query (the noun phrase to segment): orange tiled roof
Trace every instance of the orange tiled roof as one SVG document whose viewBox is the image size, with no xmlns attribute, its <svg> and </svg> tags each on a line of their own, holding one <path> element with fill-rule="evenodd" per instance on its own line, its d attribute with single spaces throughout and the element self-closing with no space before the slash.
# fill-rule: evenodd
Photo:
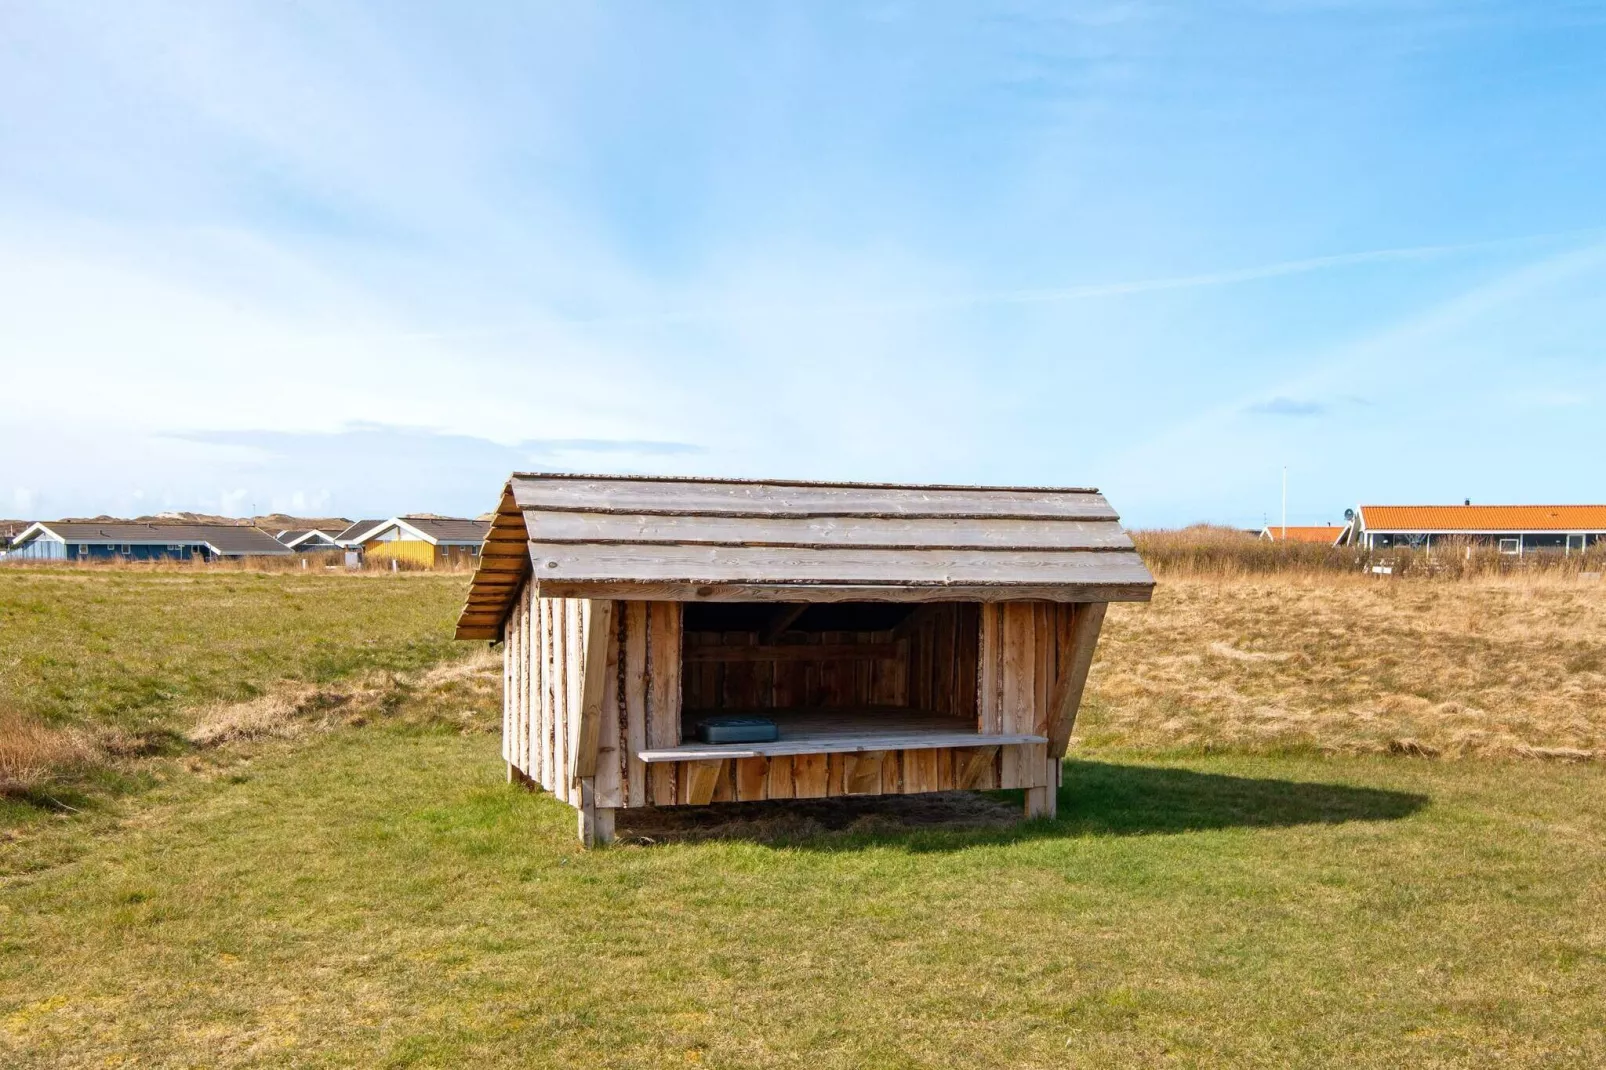
<svg viewBox="0 0 1606 1070">
<path fill-rule="evenodd" d="M 1321 526 L 1289 526 L 1285 528 L 1279 525 L 1266 527 L 1262 534 L 1273 540 L 1311 543 L 1334 544 L 1345 528 L 1338 526 L 1329 525 Z"/>
<path fill-rule="evenodd" d="M 1364 528 L 1377 531 L 1438 532 L 1524 532 L 1555 531 L 1559 532 L 1606 531 L 1606 505 L 1456 506 L 1384 506 L 1371 505 L 1360 507 Z"/>
</svg>

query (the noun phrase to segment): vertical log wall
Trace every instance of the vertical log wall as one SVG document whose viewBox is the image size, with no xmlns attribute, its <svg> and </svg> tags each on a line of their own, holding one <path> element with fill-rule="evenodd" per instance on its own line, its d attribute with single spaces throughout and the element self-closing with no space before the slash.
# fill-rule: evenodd
<svg viewBox="0 0 1606 1070">
<path fill-rule="evenodd" d="M 583 730 L 582 717 L 595 716 L 596 759 L 589 778 L 594 807 L 611 808 L 675 803 L 677 787 L 674 768 L 650 768 L 635 755 L 651 746 L 674 746 L 680 741 L 680 604 L 664 602 L 614 602 L 605 614 L 593 600 L 532 597 L 530 583 L 524 584 L 504 625 L 504 713 L 503 756 L 515 773 L 577 807 L 582 805 L 582 785 L 576 769 L 576 740 Z M 586 657 L 594 620 L 606 621 L 600 698 L 593 710 L 583 704 Z"/>
<path fill-rule="evenodd" d="M 1103 604 L 999 603 L 963 607 L 964 612 L 932 613 L 909 639 L 911 671 L 903 685 L 910 700 L 942 705 L 948 695 L 954 714 L 973 714 L 981 734 L 1042 734 L 1050 743 L 698 761 L 642 763 L 636 754 L 645 749 L 673 747 L 681 742 L 682 654 L 681 605 L 671 602 L 620 601 L 601 614 L 589 600 L 533 598 L 526 583 L 504 625 L 504 756 L 516 774 L 574 805 L 609 809 L 755 799 L 810 798 L 848 794 L 907 793 L 974 788 L 1053 789 L 1104 612 Z M 586 716 L 597 716 L 595 769 L 583 787 L 572 768 L 571 737 L 581 731 L 583 671 L 592 616 L 607 622 L 599 702 Z M 954 656 L 973 641 L 976 658 Z"/>
</svg>

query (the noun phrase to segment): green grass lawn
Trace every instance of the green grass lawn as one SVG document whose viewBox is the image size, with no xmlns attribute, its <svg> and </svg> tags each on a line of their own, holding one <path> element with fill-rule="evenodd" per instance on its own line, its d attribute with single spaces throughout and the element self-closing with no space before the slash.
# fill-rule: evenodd
<svg viewBox="0 0 1606 1070">
<path fill-rule="evenodd" d="M 114 829 L 69 821 L 46 833 L 75 841 L 72 861 L 11 877 L 0 890 L 0 1061 L 16 1066 L 217 1065 L 896 1067 L 1104 1065 L 1597 1066 L 1606 1060 L 1606 777 L 1599 768 L 1361 758 L 1197 758 L 1165 762 L 1112 752 L 1071 763 L 1058 821 L 1008 829 L 843 831 L 784 842 L 714 840 L 579 851 L 570 808 L 505 784 L 494 738 L 369 728 L 265 753 L 222 778 L 174 780 Z"/>
<path fill-rule="evenodd" d="M 466 593 L 465 575 L 424 573 L 339 575 L 233 571 L 13 567 L 0 570 L 0 701 L 56 724 L 119 727 L 132 731 L 170 731 L 187 708 L 206 702 L 248 700 L 285 678 L 323 683 L 367 669 L 405 671 L 427 667 L 463 649 L 451 639 L 451 625 Z"/>
<path fill-rule="evenodd" d="M 149 770 L 139 791 L 84 798 L 83 813 L 14 802 L 32 816 L 0 831 L 0 1066 L 688 1066 L 908 1067 L 1129 1066 L 1602 1066 L 1606 1061 L 1606 775 L 1601 765 L 1373 757 L 1193 755 L 1083 748 L 1068 766 L 1058 821 L 1001 825 L 986 807 L 969 807 L 972 828 L 901 825 L 907 798 L 861 805 L 853 823 L 794 820 L 810 807 L 754 804 L 732 838 L 682 836 L 582 853 L 569 807 L 505 784 L 490 690 L 430 668 L 464 650 L 447 639 L 462 577 L 370 577 L 19 570 L 0 574 L 0 700 L 61 724 L 179 732 L 204 704 L 248 698 L 285 680 L 326 681 L 380 669 L 414 674 L 382 717 L 336 722 L 297 738 L 238 742 L 122 761 Z"/>
</svg>

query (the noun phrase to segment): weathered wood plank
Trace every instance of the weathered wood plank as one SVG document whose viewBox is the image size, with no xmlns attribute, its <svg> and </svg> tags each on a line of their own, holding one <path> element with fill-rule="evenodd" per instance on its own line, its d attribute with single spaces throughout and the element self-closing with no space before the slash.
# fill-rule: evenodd
<svg viewBox="0 0 1606 1070">
<path fill-rule="evenodd" d="M 839 548 L 703 547 L 678 544 L 632 545 L 530 543 L 536 579 L 544 591 L 556 582 L 622 583 L 677 582 L 708 584 L 865 585 L 948 587 L 955 586 L 1152 584 L 1152 579 L 1135 551 L 993 551 L 924 549 L 896 550 L 852 546 Z"/>
<path fill-rule="evenodd" d="M 959 584 L 911 583 L 906 585 L 876 584 L 772 583 L 714 583 L 699 581 L 564 580 L 538 577 L 540 594 L 549 597 L 606 597 L 618 600 L 689 602 L 794 602 L 827 603 L 861 601 L 898 603 L 953 602 L 995 603 L 1008 601 L 1097 602 L 1144 602 L 1152 599 L 1153 580 L 1132 583 L 1036 584 Z"/>
<path fill-rule="evenodd" d="M 532 697 L 532 730 L 537 734 L 535 739 L 536 767 L 532 772 L 544 788 L 550 790 L 554 781 L 552 701 L 553 670 L 552 665 L 550 601 L 536 597 L 532 604 L 532 642 L 535 658 L 541 668 L 541 678 L 538 693 Z"/>
<path fill-rule="evenodd" d="M 1003 636 L 1002 622 L 1004 609 L 1003 605 L 986 605 L 981 608 L 978 648 L 978 705 L 981 734 L 997 735 L 1002 733 L 1002 676 L 1001 667 Z"/>
<path fill-rule="evenodd" d="M 512 731 L 514 722 L 513 699 L 514 693 L 513 674 L 517 659 L 514 649 L 512 620 L 508 620 L 503 627 L 503 716 L 501 745 L 503 759 L 511 765 L 514 752 L 512 745 Z"/>
<path fill-rule="evenodd" d="M 813 484 L 806 483 L 572 478 L 544 476 L 515 476 L 511 484 L 515 502 L 523 511 L 540 510 L 661 515 L 691 513 L 708 516 L 885 516 L 892 517 L 961 516 L 1084 519 L 1114 519 L 1116 515 L 1099 493 L 1089 488 L 995 488 L 985 487 Z"/>
<path fill-rule="evenodd" d="M 883 761 L 886 751 L 872 751 L 845 755 L 846 763 L 844 782 L 844 794 L 878 794 L 882 792 L 882 777 Z"/>
<path fill-rule="evenodd" d="M 932 749 L 914 750 L 905 749 L 903 757 L 903 769 L 904 791 L 908 793 L 925 793 L 937 790 L 936 752 Z"/>
<path fill-rule="evenodd" d="M 564 758 L 571 805 L 578 805 L 577 783 L 572 767 L 575 738 L 580 730 L 580 717 L 585 659 L 584 630 L 584 615 L 587 604 L 586 600 L 574 599 L 568 601 L 565 620 L 567 632 L 565 639 L 566 649 L 566 670 L 567 700 L 566 716 L 570 754 Z"/>
<path fill-rule="evenodd" d="M 515 602 L 513 612 L 509 613 L 510 637 L 514 662 L 511 697 L 513 709 L 512 740 L 512 761 L 522 770 L 528 771 L 527 752 L 528 717 L 527 700 L 527 647 L 529 627 L 527 618 L 519 603 Z"/>
<path fill-rule="evenodd" d="M 705 805 L 712 801 L 726 763 L 722 760 L 703 760 L 682 763 L 682 792 L 679 802 L 686 805 Z"/>
<path fill-rule="evenodd" d="M 551 601 L 552 615 L 552 643 L 554 746 L 554 794 L 568 802 L 571 782 L 567 765 L 569 750 L 568 680 L 572 665 L 568 652 L 568 618 L 572 601 L 565 599 L 556 599 Z"/>
<path fill-rule="evenodd" d="M 571 777 L 592 777 L 596 775 L 603 714 L 602 706 L 609 650 L 614 638 L 613 621 L 614 602 L 608 600 L 581 601 L 576 648 L 581 670 L 576 686 L 578 697 L 575 714 L 576 729 L 570 743 Z"/>
<path fill-rule="evenodd" d="M 624 788 L 627 747 L 624 703 L 619 684 L 621 675 L 621 659 L 624 652 L 621 631 L 625 624 L 622 604 L 610 603 L 609 620 L 603 642 L 605 648 L 595 782 L 599 806 L 617 808 L 628 805 Z"/>
<path fill-rule="evenodd" d="M 662 515 L 532 511 L 525 513 L 530 540 L 541 543 L 662 544 L 793 547 L 856 546 L 895 549 L 1040 549 L 1045 550 L 1132 549 L 1133 543 L 1113 515 L 1101 520 L 1069 519 L 855 517 L 736 517 L 697 515 Z"/>
<path fill-rule="evenodd" d="M 1062 643 L 1059 660 L 1062 667 L 1054 686 L 1049 722 L 1047 754 L 1057 761 L 1065 756 L 1083 694 L 1107 607 L 1101 603 L 1090 603 L 1076 608 L 1067 640 Z"/>
<path fill-rule="evenodd" d="M 767 797 L 771 799 L 790 799 L 794 797 L 793 774 L 793 758 L 789 756 L 779 756 L 774 758 L 767 758 L 769 774 L 766 789 Z"/>
<path fill-rule="evenodd" d="M 644 749 L 638 753 L 641 760 L 651 765 L 716 758 L 777 757 L 782 755 L 847 754 L 891 750 L 918 751 L 984 745 L 1025 745 L 1046 743 L 1043 737 L 1028 735 L 984 735 L 957 732 L 951 733 L 864 735 L 834 739 L 822 737 L 790 741 L 712 745 L 689 743 L 672 747 Z"/>
<path fill-rule="evenodd" d="M 736 788 L 736 799 L 743 801 L 756 801 L 768 798 L 768 790 L 770 759 L 761 756 L 735 760 Z"/>
<path fill-rule="evenodd" d="M 1031 603 L 1007 603 L 1002 606 L 1002 681 L 1001 730 L 1009 734 L 1030 734 L 1035 723 L 1036 669 L 1035 605 Z M 1008 788 L 1025 787 L 1030 779 L 1023 765 L 1021 748 L 1007 746 L 1002 753 L 1002 786 Z"/>
<path fill-rule="evenodd" d="M 649 604 L 640 602 L 620 603 L 626 618 L 625 641 L 625 676 L 626 730 L 628 754 L 627 776 L 628 784 L 627 791 L 628 805 L 632 807 L 646 806 L 649 801 L 648 785 L 649 771 L 638 755 L 648 746 L 646 709 L 649 681 L 647 660 Z"/>
<path fill-rule="evenodd" d="M 656 749 L 678 745 L 680 741 L 681 686 L 680 679 L 681 646 L 680 605 L 671 603 L 658 603 L 648 606 L 648 658 L 649 664 L 647 716 L 648 747 Z M 659 805 L 673 804 L 677 794 L 675 783 L 677 769 L 665 765 L 651 770 L 653 801 Z"/>
<path fill-rule="evenodd" d="M 525 584 L 517 596 L 522 620 L 520 643 L 521 677 L 521 767 L 528 772 L 536 766 L 536 691 L 540 678 L 536 664 L 537 650 L 534 640 L 535 602 L 532 585 Z"/>
<path fill-rule="evenodd" d="M 829 755 L 821 753 L 794 754 L 792 761 L 793 782 L 794 790 L 793 797 L 800 799 L 825 797 L 828 793 L 829 767 Z"/>
<path fill-rule="evenodd" d="M 576 786 L 576 805 L 578 813 L 578 834 L 582 845 L 588 848 L 612 842 L 615 834 L 615 813 L 613 809 L 599 805 L 592 778 L 586 776 Z"/>
<path fill-rule="evenodd" d="M 998 754 L 999 747 L 972 747 L 955 751 L 955 765 L 954 784 L 957 789 L 979 789 L 984 787 L 989 779 L 988 775 Z"/>
<path fill-rule="evenodd" d="M 902 772 L 902 750 L 887 750 L 883 752 L 881 775 L 881 791 L 885 794 L 898 794 L 904 791 Z"/>
</svg>

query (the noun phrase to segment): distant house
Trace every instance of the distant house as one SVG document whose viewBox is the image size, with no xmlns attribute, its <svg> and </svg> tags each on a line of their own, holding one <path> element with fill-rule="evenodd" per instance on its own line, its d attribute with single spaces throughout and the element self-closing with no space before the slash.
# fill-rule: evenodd
<svg viewBox="0 0 1606 1070">
<path fill-rule="evenodd" d="M 1353 541 L 1369 549 L 1404 547 L 1427 549 L 1449 538 L 1493 547 L 1506 554 L 1523 555 L 1536 552 L 1577 553 L 1606 541 L 1606 505 L 1539 505 L 1491 506 L 1466 504 L 1442 506 L 1396 506 L 1362 505 L 1356 511 Z"/>
<path fill-rule="evenodd" d="M 262 556 L 287 556 L 294 552 L 267 532 L 253 527 L 219 524 L 160 524 L 92 521 L 88 522 L 42 522 L 31 525 L 17 537 L 7 559 L 20 560 L 208 560 Z"/>
<path fill-rule="evenodd" d="M 1285 541 L 1336 546 L 1342 541 L 1349 530 L 1347 526 L 1337 526 L 1329 524 L 1322 526 L 1269 526 L 1262 529 L 1259 534 L 1260 538 L 1276 541 Z"/>
<path fill-rule="evenodd" d="M 276 537 L 287 547 L 298 553 L 338 550 L 340 546 L 337 540 L 338 533 L 331 533 L 318 529 L 293 529 L 279 532 Z"/>
<path fill-rule="evenodd" d="M 387 523 L 384 518 L 355 521 L 339 532 L 335 534 L 334 539 L 336 545 L 343 548 L 360 550 L 367 534 L 374 531 Z"/>
<path fill-rule="evenodd" d="M 374 561 L 394 560 L 415 567 L 430 568 L 476 563 L 481 546 L 490 526 L 490 522 L 459 518 L 427 517 L 395 517 L 360 535 L 365 560 Z"/>
</svg>

